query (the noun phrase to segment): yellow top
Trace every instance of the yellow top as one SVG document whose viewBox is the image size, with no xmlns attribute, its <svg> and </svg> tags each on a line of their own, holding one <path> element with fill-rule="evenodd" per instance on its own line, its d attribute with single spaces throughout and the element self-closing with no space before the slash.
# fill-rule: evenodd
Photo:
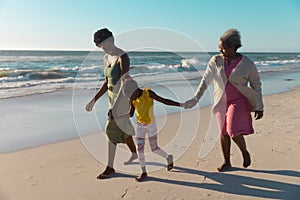
<svg viewBox="0 0 300 200">
<path fill-rule="evenodd" d="M 144 88 L 142 95 L 135 100 L 133 100 L 133 104 L 135 108 L 135 112 L 137 117 L 137 121 L 140 123 L 145 124 L 150 124 L 154 122 L 155 120 L 153 105 L 154 105 L 154 100 L 149 96 L 149 92 L 150 88 L 146 88 L 145 90 Z"/>
</svg>

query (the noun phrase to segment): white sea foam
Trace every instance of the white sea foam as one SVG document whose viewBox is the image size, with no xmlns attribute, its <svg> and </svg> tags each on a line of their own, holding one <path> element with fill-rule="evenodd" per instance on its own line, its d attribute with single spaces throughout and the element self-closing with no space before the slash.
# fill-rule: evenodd
<svg viewBox="0 0 300 200">
<path fill-rule="evenodd" d="M 298 59 L 294 59 L 290 60 L 276 60 L 268 61 L 270 60 L 262 61 L 256 61 L 255 64 L 259 66 L 265 66 L 280 65 L 295 64 L 300 64 L 300 60 Z"/>
<path fill-rule="evenodd" d="M 182 67 L 186 67 L 188 68 L 192 66 L 193 64 L 193 66 L 197 66 L 199 63 L 199 62 L 198 58 L 194 56 L 194 57 L 187 59 L 185 59 L 181 60 L 181 63 Z"/>
</svg>

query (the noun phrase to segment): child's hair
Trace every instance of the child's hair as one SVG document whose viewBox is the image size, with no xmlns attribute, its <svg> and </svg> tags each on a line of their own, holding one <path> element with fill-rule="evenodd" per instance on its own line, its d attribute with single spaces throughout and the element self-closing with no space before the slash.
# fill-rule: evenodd
<svg viewBox="0 0 300 200">
<path fill-rule="evenodd" d="M 127 80 L 123 83 L 122 94 L 127 97 L 130 98 L 134 92 L 138 89 L 138 85 L 137 82 L 132 79 L 128 80 Z"/>
</svg>

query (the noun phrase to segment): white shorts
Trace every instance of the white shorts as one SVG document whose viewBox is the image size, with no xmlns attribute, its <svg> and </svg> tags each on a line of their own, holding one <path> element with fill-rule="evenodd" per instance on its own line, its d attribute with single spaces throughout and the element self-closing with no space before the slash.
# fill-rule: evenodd
<svg viewBox="0 0 300 200">
<path fill-rule="evenodd" d="M 156 122 L 154 122 L 150 124 L 143 124 L 138 122 L 137 124 L 136 137 L 139 138 L 146 138 L 147 132 L 148 134 L 149 139 L 150 137 L 157 136 L 157 127 Z"/>
</svg>

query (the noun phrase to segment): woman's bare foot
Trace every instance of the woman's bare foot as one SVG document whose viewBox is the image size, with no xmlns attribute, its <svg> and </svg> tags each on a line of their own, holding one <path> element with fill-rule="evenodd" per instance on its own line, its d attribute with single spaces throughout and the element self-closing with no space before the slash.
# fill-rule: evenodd
<svg viewBox="0 0 300 200">
<path fill-rule="evenodd" d="M 135 178 L 136 181 L 141 182 L 145 180 L 148 176 L 146 172 L 143 172 L 140 176 Z"/>
<path fill-rule="evenodd" d="M 244 159 L 243 163 L 243 167 L 246 168 L 249 166 L 250 166 L 251 162 L 251 160 L 250 155 L 248 151 L 247 150 L 244 154 L 243 152 L 243 161 Z"/>
<path fill-rule="evenodd" d="M 169 155 L 167 159 L 167 165 L 168 163 L 167 168 L 167 169 L 169 172 L 172 168 L 173 169 L 174 164 L 173 159 L 173 155 Z"/>
<path fill-rule="evenodd" d="M 97 179 L 105 179 L 111 177 L 111 175 L 115 173 L 115 170 L 112 168 L 108 166 L 107 166 L 104 172 L 102 172 L 99 176 L 98 174 Z"/>
<path fill-rule="evenodd" d="M 221 172 L 225 171 L 231 168 L 231 164 L 229 163 L 224 163 L 222 166 L 217 168 L 218 171 Z"/>
<path fill-rule="evenodd" d="M 128 165 L 132 163 L 134 160 L 138 158 L 137 153 L 132 153 L 132 154 L 128 161 L 124 162 L 124 165 Z"/>
</svg>

